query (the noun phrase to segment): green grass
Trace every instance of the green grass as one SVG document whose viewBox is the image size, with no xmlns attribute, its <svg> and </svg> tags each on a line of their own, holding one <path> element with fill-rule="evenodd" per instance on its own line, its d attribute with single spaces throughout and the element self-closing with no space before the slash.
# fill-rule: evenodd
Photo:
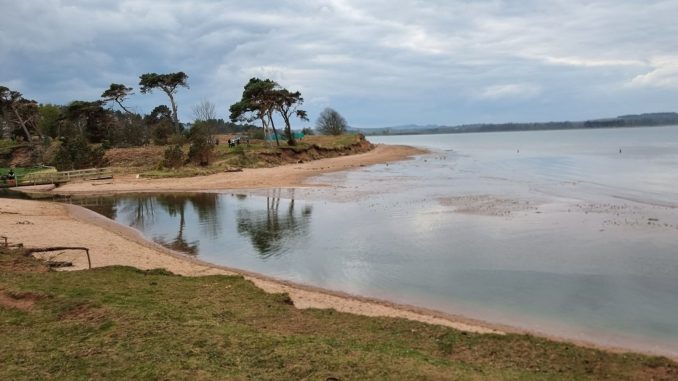
<svg viewBox="0 0 678 381">
<path fill-rule="evenodd" d="M 664 358 L 629 354 L 613 354 L 523 335 L 481 335 L 464 333 L 448 328 L 399 319 L 362 317 L 329 310 L 297 310 L 285 294 L 266 294 L 241 277 L 215 276 L 190 278 L 171 275 L 163 271 L 146 272 L 126 267 L 113 267 L 80 272 L 36 272 L 19 252 L 0 252 L 0 292 L 7 298 L 36 300 L 32 308 L 23 310 L 0 305 L 0 380 L 66 379 L 71 380 L 135 379 L 248 380 L 325 380 L 331 377 L 342 380 L 392 379 L 475 380 L 593 380 L 678 379 L 676 364 Z"/>
<path fill-rule="evenodd" d="M 49 172 L 55 172 L 56 170 L 52 167 L 16 167 L 12 168 L 17 176 L 20 177 L 30 173 Z M 0 167 L 0 174 L 7 174 L 11 168 L 5 167 Z"/>
<path fill-rule="evenodd" d="M 338 136 L 309 136 L 297 142 L 296 146 L 289 146 L 285 140 L 281 140 L 279 148 L 274 142 L 268 143 L 261 140 L 253 140 L 250 145 L 242 144 L 236 147 L 229 147 L 224 143 L 217 145 L 214 149 L 214 158 L 210 166 L 204 167 L 189 164 L 177 169 L 157 168 L 142 171 L 141 176 L 149 178 L 179 178 L 208 175 L 220 172 L 227 168 L 252 168 L 271 167 L 289 163 L 290 161 L 279 156 L 283 150 L 289 150 L 300 154 L 314 146 L 326 149 L 334 149 L 338 150 L 349 147 L 359 141 L 358 135 L 347 134 Z M 183 150 L 188 152 L 187 145 Z"/>
</svg>

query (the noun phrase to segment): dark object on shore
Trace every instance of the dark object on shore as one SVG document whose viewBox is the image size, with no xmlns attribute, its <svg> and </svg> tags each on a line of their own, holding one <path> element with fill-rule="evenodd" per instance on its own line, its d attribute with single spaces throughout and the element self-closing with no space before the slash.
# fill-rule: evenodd
<svg viewBox="0 0 678 381">
<path fill-rule="evenodd" d="M 73 265 L 73 263 L 72 262 L 62 261 L 47 261 L 46 264 L 49 268 L 57 268 L 72 267 Z"/>
<path fill-rule="evenodd" d="M 225 169 L 224 172 L 241 172 L 244 170 L 241 168 L 233 167 L 229 167 Z"/>
<path fill-rule="evenodd" d="M 33 253 L 44 252 L 56 251 L 69 250 L 83 250 L 87 256 L 88 264 L 88 268 L 90 269 L 92 268 L 91 261 L 90 253 L 88 248 L 82 247 L 58 246 L 54 247 L 36 248 L 26 248 L 26 255 L 32 255 Z"/>
</svg>

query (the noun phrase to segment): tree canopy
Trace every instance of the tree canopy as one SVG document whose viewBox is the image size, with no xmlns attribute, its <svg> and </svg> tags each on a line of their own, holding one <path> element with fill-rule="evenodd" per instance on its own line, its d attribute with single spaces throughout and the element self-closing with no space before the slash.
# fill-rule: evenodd
<svg viewBox="0 0 678 381">
<path fill-rule="evenodd" d="M 232 121 L 240 121 L 251 122 L 257 119 L 261 121 L 266 133 L 269 127 L 273 130 L 277 144 L 279 145 L 278 136 L 275 126 L 274 119 L 274 113 L 279 113 L 285 124 L 285 133 L 288 139 L 288 144 L 294 145 L 295 143 L 291 127 L 291 117 L 295 116 L 303 120 L 308 120 L 306 111 L 297 108 L 304 102 L 299 91 L 292 92 L 282 87 L 275 81 L 268 79 L 251 78 L 245 86 L 241 100 L 230 106 L 230 116 Z"/>
<path fill-rule="evenodd" d="M 231 121 L 242 121 L 251 122 L 257 119 L 261 121 L 265 133 L 267 136 L 269 128 L 272 128 L 277 144 L 279 145 L 277 133 L 273 119 L 273 112 L 275 111 L 276 97 L 275 90 L 280 86 L 274 81 L 267 79 L 251 78 L 245 86 L 241 99 L 229 107 Z"/>
<path fill-rule="evenodd" d="M 282 88 L 277 90 L 276 91 L 277 97 L 275 107 L 282 117 L 285 123 L 285 132 L 287 136 L 289 145 L 294 145 L 296 144 L 292 130 L 290 118 L 294 116 L 304 121 L 308 121 L 307 112 L 297 108 L 305 102 L 299 91 L 293 92 L 288 91 L 287 89 Z"/>
<path fill-rule="evenodd" d="M 123 110 L 129 114 L 133 114 L 122 104 L 126 97 L 132 94 L 133 89 L 122 84 L 118 84 L 112 83 L 108 89 L 102 93 L 101 97 L 103 98 L 104 102 L 110 102 L 112 101 L 119 105 Z"/>
<path fill-rule="evenodd" d="M 32 130 L 40 136 L 42 136 L 41 132 L 38 128 L 39 111 L 37 101 L 26 99 L 20 92 L 11 90 L 9 88 L 0 85 L 0 114 L 7 120 L 14 125 L 15 128 L 20 128 L 28 141 L 32 142 L 32 136 L 30 130 Z"/>
<path fill-rule="evenodd" d="M 177 105 L 174 98 L 174 95 L 179 87 L 189 88 L 187 81 L 189 76 L 182 72 L 178 72 L 174 73 L 162 74 L 152 73 L 148 73 L 140 75 L 140 90 L 142 94 L 150 93 L 155 89 L 160 89 L 169 97 L 172 108 L 173 114 L 172 114 L 176 132 L 179 133 L 180 129 L 177 111 Z"/>
</svg>

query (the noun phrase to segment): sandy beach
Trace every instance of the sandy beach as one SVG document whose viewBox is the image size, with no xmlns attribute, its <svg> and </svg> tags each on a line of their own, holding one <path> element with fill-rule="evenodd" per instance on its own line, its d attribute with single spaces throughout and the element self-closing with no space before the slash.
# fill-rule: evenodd
<svg viewBox="0 0 678 381">
<path fill-rule="evenodd" d="M 67 246 L 81 246 L 89 248 L 93 267 L 124 265 L 144 269 L 163 268 L 183 276 L 228 275 L 242 275 L 267 292 L 276 293 L 287 292 L 298 308 L 332 308 L 339 311 L 370 316 L 383 316 L 398 317 L 447 326 L 466 331 L 485 333 L 503 333 L 502 327 L 495 327 L 461 317 L 312 287 L 278 280 L 261 275 L 214 265 L 172 251 L 143 238 L 138 231 L 118 224 L 82 207 L 50 202 L 6 199 L 0 199 L 0 235 L 7 236 L 10 243 L 21 243 L 28 247 Z M 74 194 L 117 193 L 136 191 L 177 191 L 254 188 L 316 186 L 322 184 L 310 184 L 305 181 L 310 177 L 319 174 L 409 158 L 424 151 L 411 147 L 380 145 L 368 153 L 271 168 L 246 170 L 235 173 L 226 173 L 190 179 L 164 179 L 156 180 L 138 179 L 133 176 L 116 178 L 112 181 L 74 183 L 58 188 L 58 193 Z M 43 257 L 55 256 L 55 260 L 73 262 L 72 270 L 82 270 L 87 268 L 87 259 L 81 251 L 64 251 L 42 254 Z"/>
<path fill-rule="evenodd" d="M 377 145 L 374 149 L 366 153 L 312 161 L 269 168 L 244 169 L 240 172 L 219 173 L 213 175 L 189 178 L 145 179 L 135 175 L 117 176 L 111 180 L 69 183 L 52 190 L 51 193 L 66 194 L 94 194 L 140 192 L 176 191 L 199 191 L 225 189 L 253 189 L 322 186 L 322 184 L 310 184 L 305 181 L 310 177 L 325 173 L 340 171 L 381 163 L 406 159 L 414 155 L 426 153 L 426 150 L 400 145 Z M 45 192 L 44 188 L 38 187 L 34 191 Z M 28 193 L 32 190 L 24 188 Z"/>
</svg>

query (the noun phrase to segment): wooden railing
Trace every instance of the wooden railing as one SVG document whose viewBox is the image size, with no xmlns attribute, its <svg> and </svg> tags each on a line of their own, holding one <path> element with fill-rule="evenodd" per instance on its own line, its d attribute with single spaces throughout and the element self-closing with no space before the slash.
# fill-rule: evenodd
<svg viewBox="0 0 678 381">
<path fill-rule="evenodd" d="M 77 170 L 71 171 L 53 172 L 31 173 L 22 176 L 17 179 L 17 186 L 39 185 L 48 184 L 60 184 L 69 182 L 75 180 L 79 180 L 83 181 L 90 180 L 94 180 L 109 179 L 113 177 L 113 172 L 111 168 L 94 168 L 92 169 Z"/>
</svg>

